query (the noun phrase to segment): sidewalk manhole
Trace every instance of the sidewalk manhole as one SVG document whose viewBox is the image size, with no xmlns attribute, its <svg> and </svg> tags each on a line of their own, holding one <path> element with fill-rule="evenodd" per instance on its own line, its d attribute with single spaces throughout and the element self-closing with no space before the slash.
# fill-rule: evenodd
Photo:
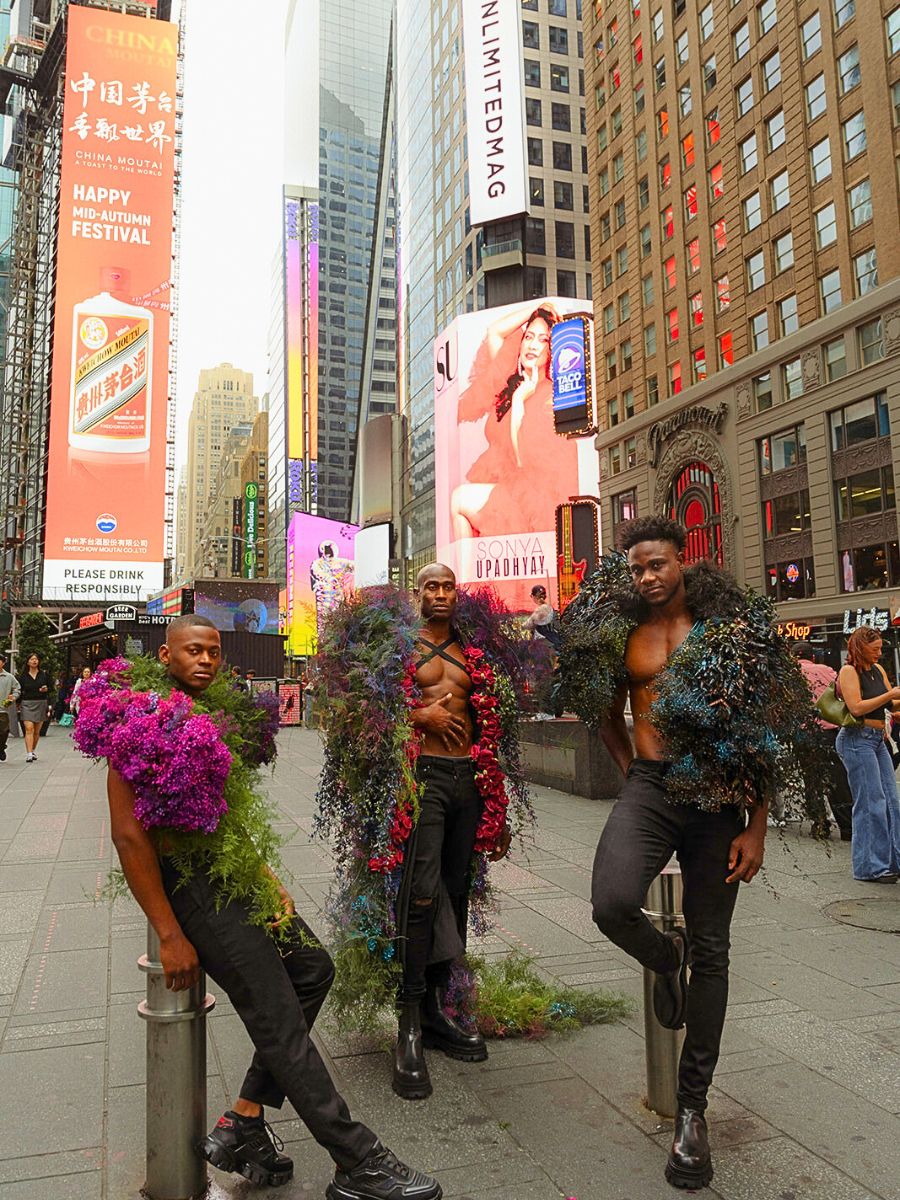
<svg viewBox="0 0 900 1200">
<path fill-rule="evenodd" d="M 825 907 L 824 913 L 835 920 L 853 926 L 878 931 L 900 933 L 900 895 L 890 895 L 837 901 Z"/>
</svg>

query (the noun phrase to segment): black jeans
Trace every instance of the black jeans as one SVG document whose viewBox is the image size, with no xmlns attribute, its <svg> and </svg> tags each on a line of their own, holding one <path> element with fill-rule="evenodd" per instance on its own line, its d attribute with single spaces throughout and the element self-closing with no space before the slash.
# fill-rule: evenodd
<svg viewBox="0 0 900 1200">
<path fill-rule="evenodd" d="M 830 802 L 833 814 L 842 836 L 846 841 L 852 834 L 852 810 L 853 800 L 845 767 L 835 749 L 835 743 L 839 728 L 822 729 L 823 735 L 828 743 L 829 768 L 833 790 L 833 794 Z"/>
<path fill-rule="evenodd" d="M 261 926 L 249 924 L 247 906 L 231 901 L 217 910 L 214 892 L 206 876 L 198 871 L 184 886 L 177 886 L 178 876 L 170 862 L 162 861 L 163 883 L 178 922 L 195 949 L 203 969 L 224 991 L 242 1020 L 256 1050 L 240 1091 L 242 1098 L 279 1109 L 287 1097 L 312 1134 L 341 1168 L 354 1168 L 368 1155 L 377 1138 L 370 1130 L 352 1118 L 309 1034 L 311 1028 L 335 975 L 331 959 L 299 916 L 294 921 L 295 937 L 277 943 Z"/>
<path fill-rule="evenodd" d="M 644 966 L 660 974 L 676 969 L 676 953 L 673 943 L 641 912 L 650 884 L 675 851 L 683 873 L 684 892 L 683 907 L 691 958 L 685 1039 L 679 1067 L 678 1104 L 704 1110 L 718 1056 L 727 1005 L 730 925 L 738 891 L 737 885 L 725 883 L 730 842 L 744 829 L 744 818 L 735 806 L 714 813 L 669 802 L 665 789 L 666 763 L 637 759 L 630 766 L 623 789 L 602 834 L 595 858 L 592 886 L 593 919 L 604 934 Z"/>
<path fill-rule="evenodd" d="M 473 850 L 482 804 L 475 780 L 475 766 L 471 759 L 422 755 L 417 762 L 417 775 L 424 788 L 419 819 L 409 844 L 406 869 L 400 895 L 401 925 L 405 934 L 402 943 L 403 977 L 400 1002 L 415 1003 L 425 995 L 427 981 L 445 983 L 450 962 L 434 961 L 433 935 L 438 904 L 448 900 L 459 941 L 465 944 L 468 891 Z"/>
</svg>

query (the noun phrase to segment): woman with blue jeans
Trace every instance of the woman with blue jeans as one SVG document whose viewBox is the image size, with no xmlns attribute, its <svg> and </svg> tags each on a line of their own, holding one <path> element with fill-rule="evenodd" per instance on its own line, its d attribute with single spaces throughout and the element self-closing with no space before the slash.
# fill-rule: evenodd
<svg viewBox="0 0 900 1200">
<path fill-rule="evenodd" d="M 836 749 L 846 769 L 853 800 L 852 868 L 855 880 L 894 884 L 900 876 L 900 804 L 892 759 L 886 740 L 885 723 L 887 713 L 900 706 L 900 688 L 892 687 L 879 661 L 882 650 L 882 637 L 871 627 L 860 627 L 849 637 L 847 661 L 839 674 L 839 690 L 850 713 L 864 722 L 860 725 L 843 727 L 836 738 Z"/>
</svg>

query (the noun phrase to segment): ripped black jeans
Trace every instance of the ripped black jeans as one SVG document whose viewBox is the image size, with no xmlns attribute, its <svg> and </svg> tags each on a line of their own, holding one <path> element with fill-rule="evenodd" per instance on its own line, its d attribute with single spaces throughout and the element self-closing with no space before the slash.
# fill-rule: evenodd
<svg viewBox="0 0 900 1200">
<path fill-rule="evenodd" d="M 448 977 L 450 961 L 433 961 L 433 938 L 436 907 L 443 891 L 449 899 L 459 938 L 464 946 L 467 920 L 467 901 L 474 844 L 482 806 L 475 779 L 475 765 L 469 757 L 448 757 L 421 755 L 417 763 L 417 777 L 425 784 L 419 820 L 408 845 L 406 870 L 401 890 L 401 956 L 403 975 L 399 999 L 401 1003 L 417 1003 L 424 997 L 429 981 L 444 985 Z"/>
</svg>

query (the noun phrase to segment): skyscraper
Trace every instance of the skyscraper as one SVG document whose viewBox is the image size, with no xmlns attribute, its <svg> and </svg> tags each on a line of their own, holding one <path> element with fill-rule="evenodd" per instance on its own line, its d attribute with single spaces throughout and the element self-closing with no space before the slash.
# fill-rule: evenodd
<svg viewBox="0 0 900 1200">
<path fill-rule="evenodd" d="M 435 554 L 433 353 L 435 336 L 457 315 L 520 300 L 552 295 L 590 299 L 592 293 L 581 20 L 582 0 L 523 0 L 520 28 L 527 156 L 527 202 L 530 211 L 479 226 L 472 223 L 469 196 L 472 141 L 467 130 L 464 77 L 466 53 L 478 54 L 475 40 L 468 51 L 464 43 L 462 0 L 398 0 L 396 69 L 399 323 L 399 398 L 405 424 L 405 451 L 401 471 L 401 549 L 410 577 Z M 496 7 L 469 4 L 474 34 L 480 9 Z"/>
<path fill-rule="evenodd" d="M 900 584 L 894 465 L 900 454 L 900 252 L 896 146 L 900 119 L 900 6 L 893 0 L 766 0 L 750 3 L 619 0 L 589 5 L 587 18 L 589 147 L 596 324 L 603 337 L 596 364 L 604 428 L 599 440 L 606 530 L 634 514 L 663 511 L 688 525 L 691 557 L 710 556 L 782 605 L 780 612 L 825 637 L 841 639 L 846 612 L 863 605 L 888 614 Z"/>
</svg>

